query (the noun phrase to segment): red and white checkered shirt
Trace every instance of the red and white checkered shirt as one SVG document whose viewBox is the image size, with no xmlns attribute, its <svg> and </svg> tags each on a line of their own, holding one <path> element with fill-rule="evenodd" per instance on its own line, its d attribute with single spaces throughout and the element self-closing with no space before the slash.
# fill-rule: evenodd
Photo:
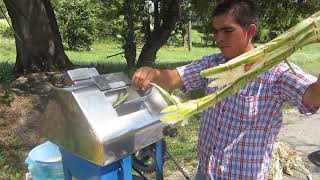
<svg viewBox="0 0 320 180">
<path fill-rule="evenodd" d="M 198 146 L 199 172 L 208 179 L 241 179 L 246 180 L 255 179 L 267 179 L 268 175 L 268 169 L 272 160 L 272 153 L 273 145 L 282 123 L 282 106 L 285 101 L 297 107 L 301 113 L 313 113 L 318 109 L 307 107 L 302 104 L 303 95 L 307 87 L 318 79 L 303 72 L 301 69 L 294 65 L 293 66 L 297 74 L 293 74 L 287 64 L 281 63 L 259 76 L 253 81 L 247 84 L 237 93 L 229 97 L 212 107 L 202 112 Z M 215 54 L 181 67 L 177 68 L 178 72 L 182 79 L 183 83 L 183 90 L 190 91 L 197 89 L 205 89 L 207 94 L 214 92 L 216 89 L 207 86 L 214 79 L 206 79 L 199 74 L 201 70 L 227 62 L 222 54 Z"/>
</svg>

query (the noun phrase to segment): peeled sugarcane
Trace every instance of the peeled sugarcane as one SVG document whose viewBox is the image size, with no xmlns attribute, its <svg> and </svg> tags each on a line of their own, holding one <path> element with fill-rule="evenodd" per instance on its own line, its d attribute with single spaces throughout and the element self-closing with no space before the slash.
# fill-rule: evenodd
<svg viewBox="0 0 320 180">
<path fill-rule="evenodd" d="M 170 106 L 164 109 L 161 113 L 167 113 L 163 116 L 162 121 L 169 122 L 176 122 L 185 119 L 214 105 L 229 96 L 237 92 L 247 83 L 254 79 L 259 75 L 278 64 L 292 54 L 297 50 L 302 47 L 309 44 L 320 42 L 320 11 L 311 16 L 271 41 L 254 49 L 228 61 L 227 63 L 201 71 L 201 75 L 208 78 L 216 78 L 208 87 L 224 87 L 216 92 L 195 100 L 191 100 L 184 103 Z M 290 67 L 290 64 L 287 62 Z"/>
<path fill-rule="evenodd" d="M 125 90 L 125 92 L 121 91 L 118 95 L 118 96 L 114 103 L 112 104 L 113 108 L 117 108 L 119 106 L 124 103 L 125 100 L 129 97 L 130 93 L 128 90 Z"/>
</svg>

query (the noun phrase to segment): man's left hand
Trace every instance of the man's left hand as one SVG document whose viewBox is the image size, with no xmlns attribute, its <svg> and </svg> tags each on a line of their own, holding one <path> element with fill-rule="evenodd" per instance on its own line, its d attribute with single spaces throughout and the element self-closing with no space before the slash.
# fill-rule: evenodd
<svg viewBox="0 0 320 180">
<path fill-rule="evenodd" d="M 303 97 L 303 103 L 308 106 L 313 107 L 320 107 L 320 73 L 319 75 L 316 83 L 311 84 L 307 90 L 306 91 Z"/>
</svg>

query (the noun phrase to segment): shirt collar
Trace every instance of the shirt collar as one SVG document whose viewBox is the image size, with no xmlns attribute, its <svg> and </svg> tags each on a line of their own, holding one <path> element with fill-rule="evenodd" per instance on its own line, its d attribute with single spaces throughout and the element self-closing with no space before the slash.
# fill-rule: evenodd
<svg viewBox="0 0 320 180">
<path fill-rule="evenodd" d="M 222 64 L 227 62 L 228 61 L 226 57 L 225 57 L 223 53 L 220 53 L 216 56 L 218 56 L 217 60 L 218 58 L 217 62 L 218 60 L 218 64 Z"/>
</svg>

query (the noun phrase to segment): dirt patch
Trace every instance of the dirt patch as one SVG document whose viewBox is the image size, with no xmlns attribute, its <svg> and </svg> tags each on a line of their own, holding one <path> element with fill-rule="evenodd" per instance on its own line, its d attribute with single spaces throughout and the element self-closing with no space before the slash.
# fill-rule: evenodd
<svg viewBox="0 0 320 180">
<path fill-rule="evenodd" d="M 46 105 L 46 98 L 53 84 L 58 86 L 63 84 L 65 80 L 65 75 L 61 73 L 57 72 L 55 73 L 43 73 L 31 74 L 17 79 L 9 84 L 0 84 L 0 172 L 4 172 L 8 171 L 13 172 L 21 172 L 25 171 L 25 164 L 23 163 L 30 149 L 45 141 L 39 133 L 38 131 L 40 127 L 38 126 L 40 119 L 41 112 L 42 112 Z"/>
<path fill-rule="evenodd" d="M 291 147 L 295 149 L 304 162 L 304 164 L 311 174 L 313 179 L 320 179 L 320 172 L 318 167 L 309 160 L 308 156 L 312 153 L 320 150 L 319 145 L 320 147 L 320 133 L 319 129 L 320 125 L 320 113 L 319 111 L 315 114 L 308 116 L 299 113 L 298 110 L 293 109 L 285 112 L 284 115 L 284 120 L 282 128 L 279 134 L 278 139 L 291 145 Z M 301 180 L 306 179 L 306 175 L 300 171 L 295 171 L 294 176 L 284 178 L 284 180 L 291 179 L 297 179 Z"/>
</svg>

